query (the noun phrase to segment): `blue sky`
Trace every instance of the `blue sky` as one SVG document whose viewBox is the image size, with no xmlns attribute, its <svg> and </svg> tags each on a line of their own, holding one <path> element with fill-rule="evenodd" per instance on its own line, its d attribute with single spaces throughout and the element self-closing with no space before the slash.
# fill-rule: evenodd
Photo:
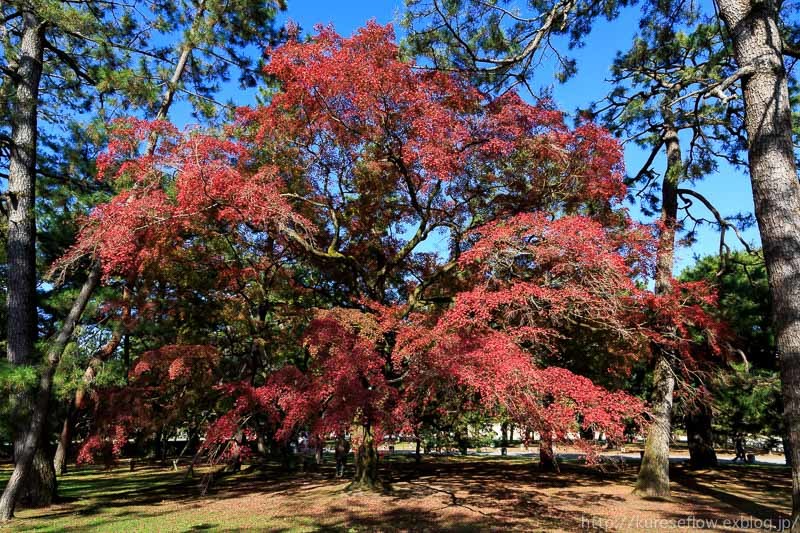
<svg viewBox="0 0 800 533">
<path fill-rule="evenodd" d="M 555 64 L 546 62 L 536 71 L 532 86 L 552 88 L 554 98 L 561 109 L 571 111 L 603 97 L 611 87 L 604 80 L 608 77 L 610 65 L 617 51 L 627 49 L 637 28 L 638 13 L 635 8 L 629 8 L 618 18 L 611 22 L 601 20 L 596 23 L 583 48 L 569 52 L 578 62 L 578 74 L 565 84 L 554 83 Z M 333 24 L 340 34 L 349 35 L 372 18 L 383 24 L 398 21 L 403 10 L 402 0 L 347 0 L 343 2 L 324 2 L 308 0 L 289 0 L 287 12 L 281 17 L 282 21 L 291 20 L 299 24 L 305 32 L 311 32 L 316 23 Z M 748 178 L 742 172 L 727 166 L 721 166 L 718 172 L 694 187 L 713 202 L 724 216 L 742 212 L 752 212 L 752 196 Z M 693 256 L 717 253 L 719 234 L 711 227 L 699 231 L 697 244 L 677 251 L 676 272 L 693 262 Z M 634 171 L 644 162 L 644 154 L 636 147 L 626 146 L 626 167 Z M 758 233 L 756 227 L 745 232 L 745 237 L 752 243 L 758 243 Z M 656 162 L 658 170 L 664 169 L 663 159 Z M 639 209 L 632 205 L 631 212 L 638 215 Z M 240 98 L 247 99 L 249 95 L 239 94 Z M 400 29 L 394 25 L 401 39 Z M 729 239 L 731 245 L 737 244 Z M 242 104 L 250 102 L 237 101 Z"/>
</svg>

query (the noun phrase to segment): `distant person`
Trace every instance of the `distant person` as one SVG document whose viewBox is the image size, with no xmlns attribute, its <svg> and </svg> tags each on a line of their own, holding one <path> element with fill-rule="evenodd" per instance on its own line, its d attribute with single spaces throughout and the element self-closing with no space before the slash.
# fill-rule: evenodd
<svg viewBox="0 0 800 533">
<path fill-rule="evenodd" d="M 345 437 L 344 433 L 340 433 L 337 438 L 337 441 L 335 447 L 336 473 L 336 477 L 343 477 L 350 449 L 350 443 Z"/>
<path fill-rule="evenodd" d="M 735 441 L 735 447 L 736 455 L 733 461 L 737 462 L 741 460 L 742 463 L 746 462 L 745 443 L 743 435 L 737 434 Z"/>
</svg>

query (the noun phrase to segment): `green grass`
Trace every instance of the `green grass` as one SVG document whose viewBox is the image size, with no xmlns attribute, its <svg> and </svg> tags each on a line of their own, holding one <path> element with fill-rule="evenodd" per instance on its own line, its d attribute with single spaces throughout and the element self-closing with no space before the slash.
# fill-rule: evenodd
<svg viewBox="0 0 800 533">
<path fill-rule="evenodd" d="M 288 531 L 307 531 L 316 529 L 313 524 L 299 518 L 294 524 L 283 521 L 271 522 L 260 515 L 238 512 L 234 507 L 227 512 L 216 509 L 212 511 L 203 508 L 207 499 L 200 496 L 198 478 L 184 482 L 184 473 L 152 468 L 143 468 L 131 473 L 126 467 L 109 471 L 92 468 L 71 471 L 59 480 L 59 495 L 62 501 L 57 505 L 47 509 L 19 509 L 15 520 L 1 529 L 13 531 L 178 531 L 261 528 Z M 8 476 L 4 470 L 2 484 Z"/>
</svg>

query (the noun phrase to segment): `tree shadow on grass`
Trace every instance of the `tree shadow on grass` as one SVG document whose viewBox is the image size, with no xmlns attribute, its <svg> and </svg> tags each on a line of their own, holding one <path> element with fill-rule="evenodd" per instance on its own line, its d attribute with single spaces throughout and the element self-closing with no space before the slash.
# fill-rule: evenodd
<svg viewBox="0 0 800 533">
<path fill-rule="evenodd" d="M 685 468 L 674 468 L 671 472 L 672 480 L 691 492 L 707 495 L 722 503 L 754 517 L 764 520 L 781 520 L 788 519 L 789 515 L 775 508 L 785 503 L 787 494 L 791 494 L 791 485 L 785 474 L 789 472 L 788 467 L 776 466 L 726 465 L 708 471 L 694 472 Z"/>
<path fill-rule="evenodd" d="M 109 472 L 90 470 L 73 472 L 63 483 L 64 493 L 70 497 L 86 496 L 74 504 L 60 506 L 38 515 L 37 519 L 53 522 L 70 517 L 93 517 L 104 515 L 111 521 L 119 521 L 134 514 L 136 518 L 158 517 L 170 510 L 157 511 L 157 505 L 166 502 L 188 509 L 208 500 L 220 501 L 255 495 L 266 498 L 281 496 L 291 498 L 324 490 L 331 503 L 325 520 L 314 525 L 322 528 L 345 529 L 350 526 L 371 529 L 415 529 L 467 531 L 505 529 L 521 520 L 535 520 L 540 527 L 563 525 L 568 518 L 556 509 L 550 509 L 533 493 L 518 493 L 505 484 L 529 483 L 537 479 L 539 486 L 565 486 L 571 483 L 603 483 L 592 476 L 570 476 L 572 481 L 538 475 L 531 464 L 458 461 L 431 461 L 418 465 L 412 463 L 394 464 L 383 472 L 392 480 L 392 490 L 383 495 L 363 494 L 345 494 L 346 481 L 334 477 L 333 465 L 325 465 L 313 471 L 286 473 L 278 465 L 266 463 L 241 473 L 220 479 L 205 495 L 201 495 L 197 478 L 184 481 L 183 474 L 150 468 L 131 473 L 121 469 Z M 416 501 L 429 496 L 436 496 L 426 503 L 432 509 L 420 509 Z M 337 506 L 335 502 L 346 497 L 347 506 Z M 354 502 L 365 501 L 365 509 L 358 509 Z M 485 512 L 486 502 L 491 502 L 492 508 Z M 154 507 L 143 513 L 141 507 Z"/>
<path fill-rule="evenodd" d="M 178 501 L 187 501 L 193 499 L 192 495 L 197 483 L 191 480 L 184 480 L 181 474 L 151 467 L 132 473 L 126 469 L 102 470 L 91 468 L 80 468 L 59 480 L 60 497 L 56 505 L 44 513 L 37 514 L 37 518 L 56 520 L 60 517 L 73 516 L 90 516 L 100 514 L 111 509 L 151 505 L 171 500 Z M 119 517 L 129 513 L 117 513 Z"/>
<path fill-rule="evenodd" d="M 291 530 L 299 525 L 316 530 L 344 531 L 348 529 L 472 531 L 550 529 L 579 530 L 598 508 L 615 509 L 626 504 L 626 498 L 620 496 L 620 486 L 634 487 L 635 469 L 607 472 L 575 464 L 563 464 L 561 473 L 541 473 L 533 461 L 486 460 L 478 457 L 427 459 L 420 464 L 406 460 L 384 460 L 381 473 L 392 489 L 384 493 L 349 493 L 344 490 L 349 480 L 336 478 L 332 462 L 300 472 L 287 472 L 277 463 L 265 462 L 217 480 L 205 494 L 201 489 L 201 474 L 184 481 L 184 473 L 146 466 L 133 474 L 122 468 L 108 473 L 91 469 L 74 471 L 62 481 L 63 494 L 80 500 L 35 517 L 55 524 L 72 516 L 104 521 L 105 527 L 127 519 L 166 518 L 175 513 L 197 513 L 200 523 L 190 527 L 218 530 L 227 526 L 225 512 L 237 512 L 242 505 L 261 505 L 254 513 L 263 512 L 270 521 L 269 531 Z M 760 495 L 777 501 L 787 495 L 785 475 L 781 470 L 765 472 L 763 479 L 748 469 L 725 467 L 706 473 L 674 467 L 673 480 L 684 489 L 677 500 L 677 509 L 690 509 L 693 494 L 705 494 L 722 503 L 758 517 L 777 517 L 772 508 L 729 492 L 725 487 L 745 487 L 754 480 Z M 662 517 L 678 516 L 675 503 L 659 512 Z M 617 485 L 617 495 L 606 494 L 609 484 Z M 776 489 L 774 475 L 782 477 Z"/>
<path fill-rule="evenodd" d="M 602 493 L 603 486 L 625 480 L 624 474 L 609 474 L 571 465 L 563 465 L 561 473 L 545 473 L 538 470 L 536 462 L 503 464 L 498 462 L 486 463 L 479 462 L 462 464 L 457 463 L 432 465 L 433 472 L 419 471 L 409 471 L 399 478 L 404 484 L 398 483 L 393 495 L 400 499 L 413 499 L 425 491 L 434 491 L 446 494 L 451 499 L 451 505 L 457 505 L 481 513 L 480 509 L 488 504 L 493 509 L 492 518 L 501 517 L 506 525 L 520 525 L 531 519 L 539 523 L 540 527 L 557 527 L 571 530 L 580 528 L 582 522 L 573 510 L 563 510 L 578 501 L 594 505 L 619 501 L 619 497 Z M 566 490 L 571 487 L 584 491 Z"/>
</svg>

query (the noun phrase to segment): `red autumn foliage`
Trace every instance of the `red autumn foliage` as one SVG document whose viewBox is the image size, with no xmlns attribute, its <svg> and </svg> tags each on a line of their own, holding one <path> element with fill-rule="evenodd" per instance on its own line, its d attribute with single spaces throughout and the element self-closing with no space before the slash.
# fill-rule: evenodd
<svg viewBox="0 0 800 533">
<path fill-rule="evenodd" d="M 280 193 L 282 185 L 277 168 L 270 165 L 254 165 L 247 146 L 240 142 L 197 131 L 180 132 L 162 121 L 150 122 L 125 118 L 115 123 L 109 148 L 98 164 L 100 176 L 125 188 L 109 202 L 96 208 L 86 222 L 76 244 L 60 262 L 68 264 L 86 254 L 94 254 L 101 260 L 105 276 L 138 277 L 157 277 L 159 269 L 176 262 L 191 262 L 193 257 L 190 252 L 199 236 L 245 223 L 256 232 L 285 226 L 302 227 L 304 221 L 293 212 Z M 153 154 L 137 155 L 137 147 L 158 133 L 159 143 Z"/>
<path fill-rule="evenodd" d="M 330 435 L 356 424 L 370 426 L 377 435 L 415 432 L 432 416 L 454 408 L 480 409 L 491 415 L 503 410 L 521 426 L 540 433 L 549 441 L 573 440 L 581 429 L 602 431 L 612 440 L 621 438 L 627 420 L 642 421 L 643 403 L 623 392 L 611 391 L 568 369 L 591 357 L 623 373 L 657 346 L 687 360 L 720 352 L 721 327 L 703 309 L 714 301 L 703 285 L 677 284 L 673 293 L 656 297 L 639 285 L 653 271 L 653 229 L 632 222 L 620 204 L 625 195 L 621 147 L 607 132 L 590 122 L 568 128 L 561 113 L 546 104 L 530 105 L 512 92 L 489 102 L 458 76 L 414 68 L 402 59 L 390 28 L 371 23 L 347 40 L 326 27 L 308 42 L 291 42 L 272 51 L 267 71 L 280 85 L 269 105 L 241 110 L 238 122 L 218 135 L 177 131 L 163 123 L 123 122 L 101 165 L 106 178 L 117 182 L 124 192 L 94 212 L 67 262 L 91 251 L 100 257 L 107 277 L 122 276 L 180 286 L 198 264 L 220 266 L 209 295 L 229 298 L 243 309 L 251 303 L 252 291 L 245 290 L 268 268 L 296 293 L 274 313 L 303 315 L 308 294 L 322 294 L 321 305 L 305 328 L 303 358 L 291 355 L 248 376 L 224 375 L 222 384 L 206 380 L 218 355 L 187 359 L 185 347 L 170 347 L 143 355 L 134 368 L 132 391 L 152 391 L 143 413 L 159 402 L 179 413 L 194 396 L 176 392 L 174 383 L 225 399 L 206 435 L 206 448 L 224 445 L 249 424 L 257 415 L 267 420 L 272 436 L 285 442 L 304 427 L 314 436 Z M 136 156 L 139 146 L 156 131 L 161 139 L 153 155 Z M 228 315 L 251 327 L 251 316 L 263 309 L 248 308 Z M 431 250 L 436 237 L 448 244 Z M 166 315 L 156 303 L 152 317 Z M 221 251 L 219 236 L 230 247 Z"/>
<path fill-rule="evenodd" d="M 202 409 L 207 391 L 213 388 L 220 356 L 216 349 L 210 346 L 170 345 L 143 354 L 133 363 L 128 386 L 101 390 L 94 404 L 93 418 L 95 426 L 79 450 L 78 463 L 92 463 L 101 460 L 108 465 L 115 457 L 120 455 L 130 436 L 138 433 L 146 436 L 165 428 L 171 428 L 178 422 L 184 422 L 189 411 Z"/>
</svg>

